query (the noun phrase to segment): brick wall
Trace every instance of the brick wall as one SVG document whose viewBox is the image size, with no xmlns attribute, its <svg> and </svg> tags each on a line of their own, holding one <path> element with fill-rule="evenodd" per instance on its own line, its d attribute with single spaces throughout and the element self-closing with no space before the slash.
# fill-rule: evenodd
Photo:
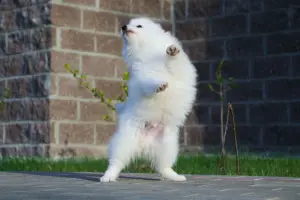
<svg viewBox="0 0 300 200">
<path fill-rule="evenodd" d="M 177 0 L 175 6 L 176 28 L 176 34 L 182 41 L 189 54 L 195 62 L 199 73 L 198 99 L 195 111 L 191 116 L 185 128 L 185 137 L 183 142 L 186 146 L 193 145 L 208 147 L 219 144 L 220 132 L 220 110 L 218 106 L 218 96 L 208 90 L 207 84 L 216 82 L 214 77 L 216 69 L 221 59 L 225 59 L 224 68 L 224 77 L 233 76 L 239 87 L 228 92 L 226 100 L 232 103 L 234 107 L 240 146 L 245 146 L 248 150 L 261 151 L 282 151 L 286 150 L 290 153 L 299 153 L 300 139 L 300 89 L 300 69 L 299 65 L 300 39 L 300 1 L 288 0 L 203 0 Z M 232 130 L 229 130 L 227 142 L 230 147 L 233 143 Z"/>
<path fill-rule="evenodd" d="M 223 76 L 233 76 L 239 87 L 228 92 L 226 100 L 231 102 L 234 107 L 240 145 L 249 150 L 261 151 L 278 150 L 287 150 L 291 153 L 299 153 L 300 138 L 299 129 L 299 104 L 300 68 L 296 66 L 300 59 L 298 54 L 300 35 L 300 2 L 292 0 L 175 0 L 174 7 L 171 0 L 56 0 L 52 1 L 42 0 L 19 0 L 13 1 L 1 0 L 0 8 L 0 94 L 6 86 L 12 91 L 12 95 L 6 102 L 4 111 L 0 113 L 0 150 L 2 156 L 13 155 L 60 156 L 101 156 L 105 154 L 107 140 L 114 131 L 115 124 L 101 120 L 107 109 L 85 89 L 79 87 L 77 81 L 65 71 L 64 64 L 68 63 L 74 68 L 87 75 L 93 86 L 103 90 L 110 97 L 120 94 L 121 75 L 126 69 L 120 55 L 121 51 L 120 26 L 125 23 L 132 17 L 145 15 L 162 22 L 166 29 L 173 30 L 182 42 L 187 52 L 195 63 L 199 73 L 198 98 L 193 112 L 182 130 L 181 143 L 183 149 L 194 148 L 208 150 L 219 145 L 220 137 L 218 96 L 208 90 L 207 83 L 215 84 L 214 73 L 221 59 L 225 59 Z M 232 127 L 230 126 L 227 140 L 227 144 L 232 147 Z M 173 13 L 176 19 L 171 19 Z"/>
<path fill-rule="evenodd" d="M 105 145 L 107 140 L 114 131 L 115 123 L 102 121 L 103 115 L 107 113 L 107 109 L 85 89 L 78 86 L 78 81 L 65 71 L 64 64 L 69 64 L 75 69 L 86 74 L 89 81 L 96 87 L 103 90 L 108 97 L 120 94 L 121 76 L 126 69 L 120 55 L 121 53 L 122 42 L 119 34 L 121 25 L 127 22 L 130 17 L 144 15 L 154 18 L 163 23 L 167 29 L 171 29 L 171 5 L 169 0 L 155 0 L 151 1 L 139 0 L 56 0 L 52 1 L 44 0 L 33 1 L 29 0 L 1 0 L 0 5 L 0 93 L 3 93 L 3 88 L 7 86 L 13 93 L 6 102 L 4 111 L 0 113 L 0 156 L 26 155 L 41 156 L 92 156 L 99 157 L 105 154 Z"/>
</svg>

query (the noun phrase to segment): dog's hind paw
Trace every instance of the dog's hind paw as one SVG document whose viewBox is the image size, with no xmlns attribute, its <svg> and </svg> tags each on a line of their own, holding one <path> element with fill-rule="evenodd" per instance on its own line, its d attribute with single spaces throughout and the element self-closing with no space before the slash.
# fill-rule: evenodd
<svg viewBox="0 0 300 200">
<path fill-rule="evenodd" d="M 161 174 L 163 178 L 173 181 L 178 182 L 186 181 L 187 180 L 185 176 L 184 175 L 180 175 L 175 172 L 172 168 L 165 168 L 165 169 L 160 171 Z"/>
<path fill-rule="evenodd" d="M 187 180 L 185 176 L 183 175 L 179 175 L 175 177 L 171 177 L 173 178 L 170 180 L 178 182 L 186 181 Z"/>
</svg>

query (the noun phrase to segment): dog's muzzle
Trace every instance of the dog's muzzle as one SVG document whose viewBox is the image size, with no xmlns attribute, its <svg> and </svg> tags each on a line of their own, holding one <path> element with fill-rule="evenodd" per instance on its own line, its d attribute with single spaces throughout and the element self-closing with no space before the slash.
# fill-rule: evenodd
<svg viewBox="0 0 300 200">
<path fill-rule="evenodd" d="M 126 35 L 130 33 L 134 33 L 134 31 L 133 31 L 129 29 L 128 29 L 127 25 L 124 25 L 121 27 L 123 34 L 127 34 Z"/>
</svg>

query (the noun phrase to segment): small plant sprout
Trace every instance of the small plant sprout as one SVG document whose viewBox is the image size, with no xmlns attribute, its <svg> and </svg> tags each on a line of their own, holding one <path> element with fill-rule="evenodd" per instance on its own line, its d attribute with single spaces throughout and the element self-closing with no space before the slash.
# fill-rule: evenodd
<svg viewBox="0 0 300 200">
<path fill-rule="evenodd" d="M 226 80 L 222 75 L 222 70 L 224 62 L 224 60 L 222 60 L 219 64 L 216 71 L 215 75 L 217 84 L 219 89 L 215 89 L 212 85 L 213 84 L 208 84 L 208 88 L 213 92 L 217 93 L 219 97 L 220 105 L 220 130 L 221 148 L 220 152 L 221 154 L 221 158 L 219 161 L 218 165 L 218 169 L 222 171 L 224 170 L 226 164 L 225 163 L 225 158 L 226 154 L 225 145 L 229 121 L 229 116 L 231 113 L 234 128 L 235 144 L 237 166 L 238 174 L 239 172 L 238 151 L 237 145 L 236 132 L 236 128 L 234 119 L 234 115 L 233 108 L 231 103 L 228 103 L 228 107 L 226 115 L 226 122 L 224 126 L 224 100 L 226 100 L 226 96 L 227 92 L 237 86 L 233 83 L 233 79 L 234 78 L 230 77 Z M 221 160 L 223 161 L 223 167 L 221 167 Z"/>
<path fill-rule="evenodd" d="M 128 95 L 128 87 L 126 83 L 125 83 L 122 84 L 122 91 L 124 92 L 125 96 L 125 98 L 122 94 L 118 96 L 114 99 L 109 98 L 105 97 L 105 95 L 103 91 L 100 91 L 96 88 L 92 87 L 90 82 L 87 81 L 87 78 L 85 74 L 80 74 L 78 70 L 74 70 L 69 64 L 65 64 L 64 66 L 67 71 L 73 75 L 73 77 L 79 79 L 79 84 L 83 86 L 90 91 L 93 95 L 95 97 L 99 98 L 101 103 L 103 103 L 109 108 L 114 111 L 115 111 L 114 102 L 124 102 L 126 99 Z M 123 80 L 126 82 L 129 80 L 129 74 L 130 73 L 126 72 L 124 73 L 123 74 Z M 107 121 L 112 121 L 112 117 L 107 114 L 103 116 L 103 119 Z"/>
<path fill-rule="evenodd" d="M 4 92 L 1 98 L 0 99 L 0 110 L 1 112 L 4 108 L 5 104 L 5 100 L 9 98 L 11 96 L 11 92 L 7 87 L 6 89 L 5 87 Z"/>
</svg>

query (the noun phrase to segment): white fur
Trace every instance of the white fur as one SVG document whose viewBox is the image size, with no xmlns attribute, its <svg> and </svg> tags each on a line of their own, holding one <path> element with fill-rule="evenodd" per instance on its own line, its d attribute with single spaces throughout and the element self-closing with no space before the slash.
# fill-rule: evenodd
<svg viewBox="0 0 300 200">
<path fill-rule="evenodd" d="M 161 26 L 146 18 L 137 18 L 131 20 L 127 27 L 135 33 L 123 34 L 124 43 L 123 56 L 128 65 L 130 76 L 128 83 L 128 97 L 126 102 L 117 105 L 116 108 L 118 115 L 117 131 L 112 137 L 108 146 L 109 160 L 109 165 L 104 175 L 99 181 L 104 182 L 115 181 L 121 171 L 130 161 L 138 156 L 142 156 L 149 159 L 157 171 L 165 178 L 175 181 L 186 181 L 185 177 L 176 173 L 172 168 L 177 159 L 179 148 L 179 127 L 183 125 L 186 118 L 192 108 L 196 94 L 196 70 L 183 50 L 178 40 L 169 33 L 164 31 Z M 171 56 L 166 53 L 167 48 L 174 45 L 181 50 L 177 55 Z M 165 83 L 169 84 L 166 90 L 158 93 L 156 91 L 158 87 Z M 137 25 L 142 25 L 142 28 L 138 28 Z M 146 126 L 150 123 L 151 126 Z"/>
</svg>

